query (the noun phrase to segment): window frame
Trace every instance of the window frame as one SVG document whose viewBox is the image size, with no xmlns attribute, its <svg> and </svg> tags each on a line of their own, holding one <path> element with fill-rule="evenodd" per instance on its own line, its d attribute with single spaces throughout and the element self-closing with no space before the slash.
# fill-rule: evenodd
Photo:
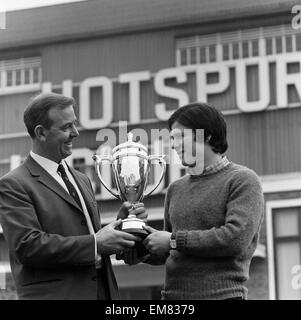
<svg viewBox="0 0 301 320">
<path fill-rule="evenodd" d="M 253 28 L 242 30 L 209 34 L 196 34 L 185 37 L 176 37 L 175 63 L 177 67 L 189 66 L 189 65 L 214 63 L 231 61 L 254 58 L 262 56 L 272 56 L 284 54 L 288 52 L 301 52 L 301 37 L 297 31 L 292 29 L 289 24 L 283 24 L 273 26 Z M 196 52 L 196 56 L 195 63 L 191 63 L 191 53 L 193 48 Z M 215 49 L 215 59 L 211 61 L 210 49 Z M 244 54 L 243 45 L 248 45 L 248 54 L 245 58 Z M 287 47 L 287 38 L 290 38 L 291 46 L 289 51 Z M 205 50 L 205 58 L 201 54 L 201 50 Z M 227 47 L 227 54 L 225 56 L 224 47 Z M 185 62 L 180 58 L 185 54 Z M 268 53 L 268 45 L 269 41 L 271 46 Z M 255 45 L 258 46 L 256 50 Z"/>
<path fill-rule="evenodd" d="M 274 228 L 275 222 L 274 218 L 276 213 L 274 209 L 281 209 L 297 207 L 301 207 L 301 198 L 296 198 L 294 199 L 288 199 L 268 201 L 266 203 L 266 220 L 267 236 L 268 258 L 268 263 L 269 285 L 269 296 L 270 300 L 276 300 L 278 295 L 278 285 L 276 276 L 277 272 L 276 258 L 275 253 L 275 246 L 277 240 L 281 238 L 282 240 L 286 238 L 291 240 L 293 238 L 298 238 L 298 236 L 288 237 L 275 237 L 274 232 Z M 300 216 L 298 220 L 300 222 L 301 218 Z M 301 237 L 300 233 L 299 238 Z M 300 245 L 301 248 L 301 242 Z"/>
<path fill-rule="evenodd" d="M 30 92 L 39 90 L 41 88 L 42 80 L 42 64 L 40 56 L 35 56 L 31 57 L 14 59 L 0 60 L 0 95 L 14 94 L 21 92 Z M 21 76 L 17 80 L 17 73 Z M 7 84 L 10 78 L 11 83 Z M 10 77 L 7 76 L 10 75 Z"/>
</svg>

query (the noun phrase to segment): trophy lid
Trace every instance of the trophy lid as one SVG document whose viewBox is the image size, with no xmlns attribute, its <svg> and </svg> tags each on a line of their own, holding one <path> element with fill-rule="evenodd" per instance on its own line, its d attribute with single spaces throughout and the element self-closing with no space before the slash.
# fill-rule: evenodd
<svg viewBox="0 0 301 320">
<path fill-rule="evenodd" d="M 113 155 L 117 152 L 123 149 L 134 149 L 137 151 L 142 151 L 142 152 L 147 154 L 147 149 L 143 144 L 136 142 L 133 141 L 133 133 L 129 132 L 127 136 L 127 141 L 115 147 L 112 151 Z"/>
</svg>

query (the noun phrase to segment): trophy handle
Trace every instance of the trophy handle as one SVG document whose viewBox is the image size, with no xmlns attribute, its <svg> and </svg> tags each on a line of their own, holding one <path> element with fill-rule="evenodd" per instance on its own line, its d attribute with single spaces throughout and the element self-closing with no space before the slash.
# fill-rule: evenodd
<svg viewBox="0 0 301 320">
<path fill-rule="evenodd" d="M 160 184 L 163 179 L 166 169 L 166 161 L 164 159 L 165 155 L 162 156 L 158 155 L 150 155 L 149 157 L 149 161 L 154 160 L 158 160 L 162 170 L 161 173 L 161 175 L 158 181 L 158 182 L 153 189 L 146 194 L 144 194 L 144 197 L 146 197 L 152 194 L 157 188 Z"/>
<path fill-rule="evenodd" d="M 108 155 L 95 155 L 94 154 L 93 159 L 95 162 L 95 168 L 99 179 L 102 184 L 106 189 L 108 191 L 114 196 L 119 199 L 120 199 L 119 195 L 111 190 L 106 184 L 100 173 L 100 171 L 99 167 L 103 161 L 109 161 L 111 165 L 112 163 L 112 157 Z"/>
</svg>

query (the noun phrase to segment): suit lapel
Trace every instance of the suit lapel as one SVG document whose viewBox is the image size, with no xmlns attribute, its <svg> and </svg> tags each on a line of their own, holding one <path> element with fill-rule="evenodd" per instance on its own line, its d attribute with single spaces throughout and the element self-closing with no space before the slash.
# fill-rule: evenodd
<svg viewBox="0 0 301 320">
<path fill-rule="evenodd" d="M 45 170 L 33 159 L 29 156 L 24 163 L 30 172 L 32 176 L 37 177 L 39 182 L 43 184 L 48 188 L 54 192 L 64 200 L 77 209 L 83 214 L 82 208 L 80 208 L 76 202 L 62 186 Z M 68 166 L 73 177 L 84 199 L 86 206 L 91 218 L 95 232 L 100 229 L 100 222 L 98 217 L 97 206 L 92 205 L 95 203 L 94 197 L 91 193 L 86 184 L 77 173 L 74 169 Z"/>
<path fill-rule="evenodd" d="M 32 176 L 37 177 L 39 182 L 43 184 L 48 188 L 54 192 L 59 196 L 66 201 L 71 205 L 75 207 L 82 212 L 82 210 L 78 205 L 76 202 L 62 186 L 45 170 L 34 160 L 29 156 L 26 160 L 25 162 L 25 166 L 27 167 L 30 172 Z"/>
</svg>

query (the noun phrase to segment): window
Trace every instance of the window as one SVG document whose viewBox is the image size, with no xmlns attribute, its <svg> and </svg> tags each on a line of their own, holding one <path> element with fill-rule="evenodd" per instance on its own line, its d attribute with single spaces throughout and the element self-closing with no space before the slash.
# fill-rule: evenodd
<svg viewBox="0 0 301 320">
<path fill-rule="evenodd" d="M 180 53 L 181 65 L 186 65 L 187 63 L 187 54 L 186 50 L 181 50 Z"/>
<path fill-rule="evenodd" d="M 21 70 L 17 70 L 15 74 L 16 75 L 16 79 L 15 83 L 17 86 L 21 85 L 22 81 L 22 74 Z"/>
<path fill-rule="evenodd" d="M 209 47 L 209 56 L 210 62 L 215 62 L 216 60 L 216 46 L 213 46 L 213 45 Z"/>
<path fill-rule="evenodd" d="M 200 50 L 200 62 L 202 63 L 206 63 L 206 49 L 205 47 L 201 47 Z"/>
<path fill-rule="evenodd" d="M 223 47 L 223 60 L 225 61 L 229 60 L 229 55 L 230 57 L 229 52 L 229 46 L 228 44 L 224 44 Z"/>
<path fill-rule="evenodd" d="M 197 48 L 191 48 L 191 64 L 197 64 Z"/>
<path fill-rule="evenodd" d="M 14 89 L 26 86 L 40 85 L 41 81 L 41 62 L 40 57 L 33 57 L 31 58 L 22 58 L 14 60 L 6 60 L 0 61 L 0 90 L 10 89 Z"/>
<path fill-rule="evenodd" d="M 11 71 L 7 71 L 6 74 L 6 86 L 9 87 L 13 85 L 13 72 Z"/>
<path fill-rule="evenodd" d="M 273 55 L 280 54 L 284 52 L 292 52 L 301 51 L 301 35 L 289 25 L 276 25 L 278 26 L 265 27 L 228 32 L 205 35 L 198 35 L 176 39 L 176 65 L 179 66 L 208 63 L 241 59 L 244 59 L 266 55 Z"/>
<path fill-rule="evenodd" d="M 249 57 L 249 42 L 243 42 L 243 58 L 245 58 Z"/>
<path fill-rule="evenodd" d="M 24 84 L 30 84 L 30 69 L 25 69 L 24 72 Z"/>
<path fill-rule="evenodd" d="M 269 259 L 269 269 L 271 297 L 278 300 L 301 300 L 301 288 L 297 288 L 294 283 L 299 282 L 301 275 L 293 272 L 296 267 L 301 269 L 301 200 L 284 200 L 275 201 L 267 205 L 268 223 Z"/>
<path fill-rule="evenodd" d="M 292 37 L 290 36 L 288 36 L 285 38 L 286 42 L 286 50 L 287 52 L 291 52 L 293 51 L 292 44 Z"/>
<path fill-rule="evenodd" d="M 267 55 L 271 55 L 273 52 L 273 40 L 272 38 L 268 38 L 267 40 L 266 38 L 266 53 Z"/>
<path fill-rule="evenodd" d="M 301 34 L 297 34 L 295 39 L 296 41 L 296 47 L 297 51 L 301 51 Z"/>
<path fill-rule="evenodd" d="M 252 54 L 250 54 L 254 57 L 259 56 L 259 44 L 258 40 L 254 40 L 251 42 L 250 43 L 252 46 Z"/>
<path fill-rule="evenodd" d="M 277 37 L 276 40 L 276 53 L 282 53 L 282 39 L 281 37 Z"/>
<path fill-rule="evenodd" d="M 85 160 L 85 158 L 77 158 L 73 159 L 73 165 L 74 169 L 75 169 L 83 173 L 85 173 L 86 169 Z"/>
</svg>

